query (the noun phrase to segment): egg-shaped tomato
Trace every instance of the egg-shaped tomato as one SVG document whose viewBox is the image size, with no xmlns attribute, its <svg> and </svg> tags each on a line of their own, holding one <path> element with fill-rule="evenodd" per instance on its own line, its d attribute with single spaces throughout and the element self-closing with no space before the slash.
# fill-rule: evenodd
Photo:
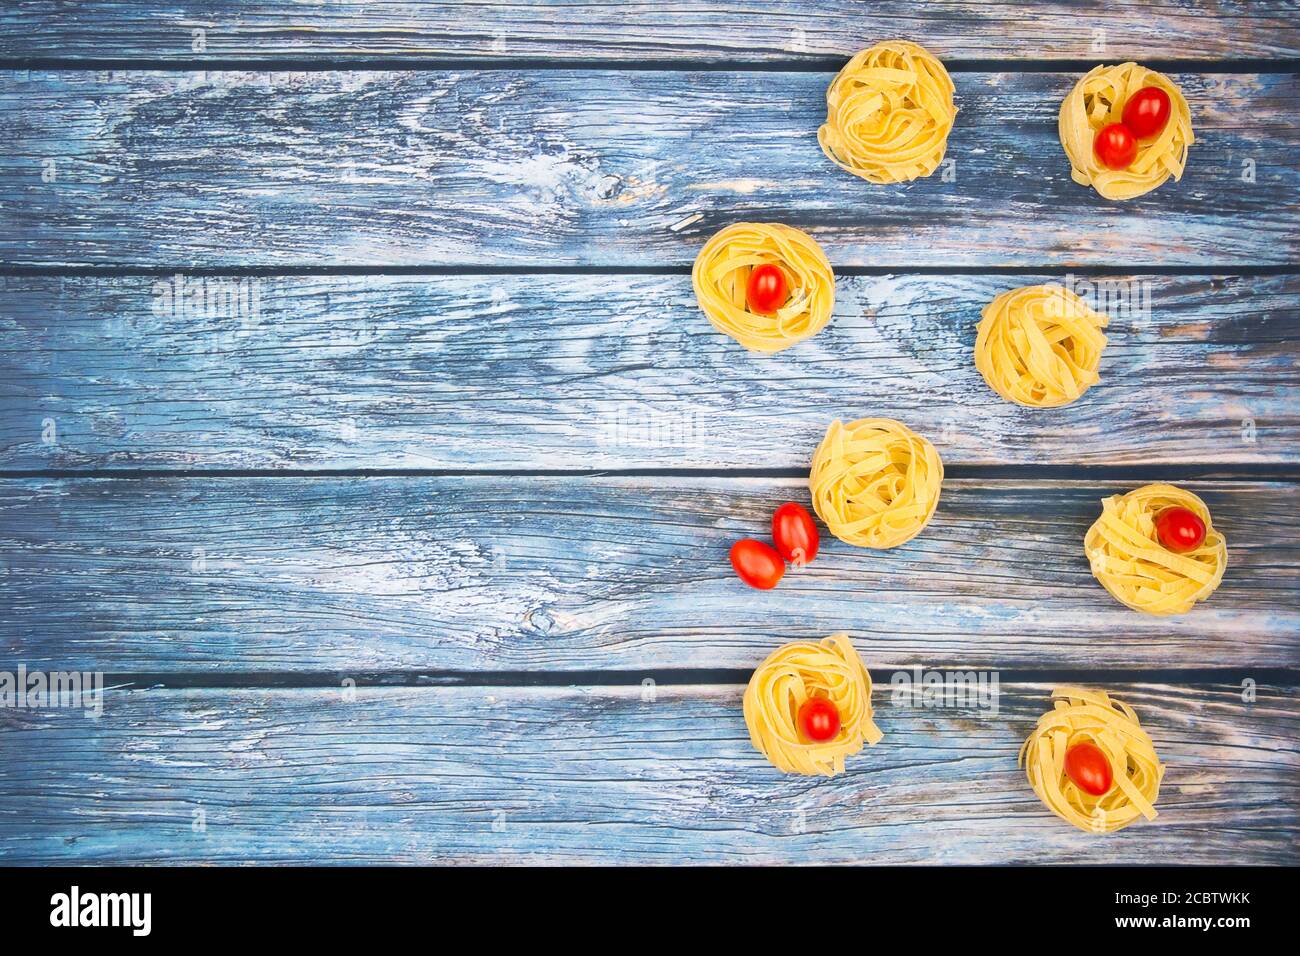
<svg viewBox="0 0 1300 956">
<path fill-rule="evenodd" d="M 774 588 L 784 573 L 785 566 L 780 554 L 772 547 L 762 542 L 752 539 L 744 539 L 734 543 L 730 550 L 730 558 L 733 568 L 742 581 L 757 589 L 769 589 Z"/>
<path fill-rule="evenodd" d="M 832 739 L 839 733 L 841 721 L 838 711 L 832 702 L 824 698 L 814 697 L 806 700 L 797 713 L 797 723 L 804 737 L 813 742 L 824 742 Z"/>
<path fill-rule="evenodd" d="M 1095 796 L 1103 795 L 1112 788 L 1113 778 L 1110 763 L 1104 752 L 1096 744 L 1085 741 L 1073 745 L 1067 749 L 1064 761 L 1064 767 L 1067 777 L 1084 791 Z"/>
<path fill-rule="evenodd" d="M 1109 169 L 1116 170 L 1124 169 L 1131 165 L 1137 154 L 1137 142 L 1132 132 L 1123 123 L 1115 123 L 1106 126 L 1099 130 L 1094 141 L 1094 152 L 1100 162 Z"/>
<path fill-rule="evenodd" d="M 1200 546 L 1206 537 L 1206 527 L 1201 518 L 1189 509 L 1182 507 L 1172 507 L 1164 510 L 1156 518 L 1155 526 L 1160 542 L 1168 549 L 1177 553 L 1188 552 Z"/>
<path fill-rule="evenodd" d="M 770 263 L 765 263 L 754 268 L 749 277 L 747 287 L 747 303 L 753 312 L 768 314 L 776 312 L 779 307 L 783 305 L 788 297 L 788 288 L 785 276 L 780 268 Z"/>
<path fill-rule="evenodd" d="M 1122 115 L 1123 123 L 1138 139 L 1147 139 L 1155 137 L 1162 132 L 1169 121 L 1172 110 L 1171 100 L 1167 92 L 1157 87 L 1146 87 L 1136 92 L 1125 105 Z"/>
<path fill-rule="evenodd" d="M 797 567 L 805 565 L 815 558 L 819 544 L 819 533 L 813 519 L 806 509 L 794 502 L 787 502 L 776 510 L 773 517 L 773 538 L 775 546 L 782 558 Z"/>
</svg>

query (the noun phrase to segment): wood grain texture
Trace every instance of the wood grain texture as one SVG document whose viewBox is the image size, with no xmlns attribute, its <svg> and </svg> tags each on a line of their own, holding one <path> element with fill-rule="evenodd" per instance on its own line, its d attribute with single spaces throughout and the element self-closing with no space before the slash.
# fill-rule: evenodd
<svg viewBox="0 0 1300 956">
<path fill-rule="evenodd" d="M 1295 687 L 1259 686 L 1257 701 L 1243 704 L 1240 686 L 1117 685 L 1106 688 L 1135 707 L 1168 768 L 1155 819 L 1106 837 L 1076 831 L 1043 808 L 1016 767 L 1016 749 L 1048 705 L 1049 685 L 1002 685 L 997 712 L 894 706 L 880 687 L 875 696 L 884 741 L 850 760 L 847 773 L 831 780 L 779 775 L 751 748 L 740 711 L 740 686 L 696 686 L 644 688 L 530 688 L 358 689 L 352 702 L 339 690 L 154 691 L 110 694 L 98 721 L 76 710 L 4 711 L 6 759 L 0 762 L 0 860 L 9 863 L 701 863 L 915 863 L 1296 864 L 1300 717 Z M 193 829 L 199 809 L 206 829 Z"/>
<path fill-rule="evenodd" d="M 0 468 L 358 468 L 531 469 L 805 467 L 830 420 L 876 415 L 898 418 L 936 442 L 947 464 L 1286 463 L 1300 461 L 1300 369 L 1293 344 L 1300 335 L 1300 276 L 1113 277 L 1090 298 L 1113 317 L 1099 385 L 1066 410 L 1029 410 L 1003 401 L 987 387 L 972 363 L 975 328 L 982 307 L 1002 290 L 1062 277 L 1029 275 L 840 277 L 834 323 L 817 337 L 775 357 L 752 355 L 708 325 L 684 276 L 276 277 L 86 278 L 0 277 Z M 1087 293 L 1080 276 L 1068 284 Z"/>
<path fill-rule="evenodd" d="M 0 663 L 113 672 L 214 672 L 537 671 L 752 668 L 777 644 L 847 630 L 873 666 L 969 666 L 1032 669 L 1143 667 L 1161 669 L 1297 667 L 1300 629 L 1300 490 L 1294 484 L 1183 482 L 1205 499 L 1229 545 L 1228 571 L 1216 595 L 1182 618 L 1139 615 L 1114 601 L 1091 576 L 1081 543 L 1105 496 L 1133 487 L 1092 482 L 946 481 L 936 518 L 919 538 L 887 553 L 855 549 L 824 534 L 822 551 L 807 569 L 789 572 L 776 590 L 758 594 L 735 579 L 726 554 L 735 539 L 767 535 L 773 509 L 783 500 L 807 501 L 806 481 L 709 478 L 288 478 L 11 480 L 0 484 L 0 559 L 7 612 Z"/>
<path fill-rule="evenodd" d="M 0 707 L 0 863 L 1299 863 L 1300 483 L 1180 481 L 1205 498 L 1229 544 L 1229 571 L 1211 602 L 1178 619 L 1131 613 L 1093 581 L 1080 542 L 1103 497 L 1137 484 L 1034 477 L 1036 465 L 1285 469 L 1299 460 L 1297 326 L 1300 77 L 1283 73 L 1300 53 L 1294 4 L 915 2 L 649 3 L 194 0 L 29 0 L 0 7 L 0 55 L 10 66 L 180 66 L 174 71 L 0 70 L 0 470 L 184 469 L 174 477 L 0 478 L 0 669 L 99 669 L 137 688 L 110 692 L 103 717 Z M 817 561 L 765 595 L 743 588 L 725 560 L 734 539 L 765 534 L 775 505 L 807 497 L 803 480 L 726 477 L 727 469 L 802 467 L 828 421 L 891 414 L 933 438 L 950 465 L 1023 466 L 1017 480 L 949 479 L 933 525 L 895 552 L 863 552 L 826 537 Z M 1157 821 L 1105 838 L 1076 832 L 1042 809 L 1014 764 L 1018 746 L 1048 702 L 1050 672 L 1104 674 L 1137 668 L 1147 683 L 1108 686 L 1137 707 L 1169 769 Z M 1100 384 L 1071 409 L 1033 413 L 997 400 L 970 362 L 977 312 L 998 290 L 1096 267 L 1138 272 L 1151 308 L 1116 312 Z M 833 168 L 815 146 L 829 71 L 885 31 L 924 43 L 955 66 L 959 115 L 948 149 L 952 174 L 895 188 L 874 188 Z M 780 642 L 849 630 L 874 672 L 883 740 L 833 782 L 779 776 L 749 746 L 736 684 L 678 684 L 747 672 Z M 700 316 L 684 273 L 708 234 L 737 219 L 781 220 L 812 232 L 837 265 L 896 274 L 841 277 L 835 321 L 822 335 L 774 359 L 747 355 Z M 1184 181 L 1114 205 L 1073 183 L 1056 135 L 1056 109 L 1086 62 L 1203 61 L 1209 73 L 1180 73 L 1199 137 Z M 895 669 L 1002 670 L 998 713 L 893 706 L 885 689 Z M 58 275 L 85 265 L 175 270 L 206 302 L 178 301 L 171 278 Z M 294 474 L 297 469 L 494 470 L 482 477 Z M 543 476 L 530 471 L 707 470 L 712 476 Z M 206 469 L 279 469 L 277 477 L 205 476 Z M 1190 267 L 1204 275 L 1141 276 L 1146 267 Z M 235 285 L 210 273 L 265 268 Z M 1262 681 L 1256 701 L 1243 702 L 1241 679 Z M 424 275 L 360 274 L 410 266 Z"/>
<path fill-rule="evenodd" d="M 1300 57 L 1300 36 L 1292 3 L 1228 3 L 1182 0 L 1153 8 L 1143 3 L 1015 3 L 996 0 L 847 3 L 837 0 L 816 0 L 756 6 L 728 0 L 699 0 L 688 5 L 647 2 L 420 2 L 312 0 L 193 0 L 142 4 L 128 0 L 80 0 L 75 4 L 29 0 L 0 8 L 0 55 L 14 57 L 195 59 L 216 58 L 315 60 L 391 56 L 553 60 L 587 63 L 613 60 L 790 62 L 853 53 L 888 34 L 909 38 L 952 58 L 1056 59 L 1097 57 L 1100 47 L 1111 59 Z M 202 49 L 195 50 L 194 29 L 204 30 Z"/>
<path fill-rule="evenodd" d="M 1284 264 L 1296 262 L 1300 226 L 1292 212 L 1299 183 L 1300 129 L 1292 122 L 1300 79 L 1288 74 L 1176 75 L 1192 106 L 1198 142 L 1183 180 L 1126 203 L 1111 203 L 1073 182 L 1055 130 L 1059 102 L 1079 76 L 1065 73 L 971 73 L 958 76 L 959 119 L 948 144 L 955 181 L 939 175 L 901 187 L 874 187 L 833 167 L 815 144 L 829 73 L 493 70 L 420 72 L 170 73 L 9 72 L 0 83 L 0 258 L 12 264 L 423 266 L 480 267 L 484 265 L 687 266 L 711 232 L 738 219 L 778 220 L 810 231 L 838 266 L 1123 264 L 1127 265 Z"/>
</svg>

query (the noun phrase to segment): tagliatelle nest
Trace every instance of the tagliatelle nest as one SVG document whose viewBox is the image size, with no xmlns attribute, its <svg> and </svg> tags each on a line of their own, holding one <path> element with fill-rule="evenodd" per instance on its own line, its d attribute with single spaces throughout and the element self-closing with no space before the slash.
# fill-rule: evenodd
<svg viewBox="0 0 1300 956">
<path fill-rule="evenodd" d="M 852 545 L 884 550 L 904 543 L 919 533 L 933 516 L 939 499 L 944 465 L 932 443 L 895 420 L 879 418 L 858 420 L 847 425 L 833 421 L 812 459 L 810 489 L 815 511 L 836 537 Z"/>
<path fill-rule="evenodd" d="M 811 237 L 796 228 L 776 223 L 738 223 L 720 230 L 703 246 L 695 261 L 691 277 L 698 303 L 713 326 L 752 350 L 770 353 L 785 349 L 819 332 L 830 320 L 834 306 L 835 280 L 829 260 Z M 747 288 L 752 269 L 766 263 L 779 268 L 787 281 L 788 299 L 773 315 L 750 311 L 747 300 Z"/>
<path fill-rule="evenodd" d="M 885 41 L 855 55 L 843 68 L 827 90 L 827 120 L 818 130 L 818 140 L 825 155 L 846 171 L 876 184 L 904 182 L 931 175 L 941 162 L 956 113 L 953 101 L 954 85 L 941 62 L 921 46 L 907 41 Z"/>
<path fill-rule="evenodd" d="M 1122 201 L 1142 195 L 1160 186 L 1171 176 L 1179 180 L 1185 168 L 1189 148 L 1194 142 L 1189 106 L 1176 84 L 1163 75 L 1131 62 L 1115 66 L 1098 66 L 1081 79 L 1063 101 L 1059 115 L 1058 129 L 1060 140 L 1071 165 L 1071 175 L 1076 183 L 1093 187 L 1103 198 Z M 1109 124 L 1121 122 L 1124 108 L 1132 96 L 1144 87 L 1158 87 L 1170 95 L 1171 115 L 1165 128 L 1153 139 L 1139 140 L 1136 158 L 1127 169 L 1113 170 L 1101 164 L 1094 152 L 1094 141 L 1098 131 Z"/>
<path fill-rule="evenodd" d="M 1100 330 L 1106 327 L 1110 319 L 1090 308 L 1076 293 L 1057 285 L 1040 285 L 1011 290 L 998 295 L 983 309 L 975 343 L 974 363 L 990 387 L 1006 400 L 1030 407 L 1059 407 L 1073 402 L 1099 380 L 1098 367 L 1107 338 Z"/>
<path fill-rule="evenodd" d="M 743 698 L 743 713 L 754 747 L 778 769 L 788 773 L 831 776 L 845 771 L 845 758 L 861 751 L 864 741 L 874 745 L 884 736 L 872 719 L 871 678 L 846 635 L 837 633 L 818 642 L 792 642 L 777 649 L 753 672 Z M 805 742 L 798 728 L 798 713 L 803 704 L 812 697 L 827 698 L 836 708 L 842 725 L 834 738 L 824 742 Z"/>
<path fill-rule="evenodd" d="M 1095 577 L 1115 598 L 1132 609 L 1157 616 L 1182 614 L 1210 596 L 1221 582 L 1227 563 L 1226 539 L 1213 528 L 1209 510 L 1198 496 L 1169 484 L 1149 484 L 1125 495 L 1118 495 L 1102 500 L 1103 512 L 1087 533 L 1083 544 Z M 1174 507 L 1188 508 L 1205 523 L 1205 540 L 1193 551 L 1175 554 L 1159 541 L 1155 522 L 1163 510 Z"/>
<path fill-rule="evenodd" d="M 1059 817 L 1082 830 L 1101 833 L 1119 831 L 1140 817 L 1153 821 L 1157 815 L 1155 807 L 1165 768 L 1159 761 L 1150 737 L 1141 727 L 1133 709 L 1103 692 L 1071 687 L 1057 687 L 1052 692 L 1055 708 L 1042 716 L 1020 750 L 1018 765 L 1024 765 L 1030 785 L 1046 807 Z M 1072 746 L 1082 743 L 1094 744 L 1106 757 L 1112 772 L 1113 784 L 1105 794 L 1093 795 L 1077 786 L 1065 772 L 1065 754 Z"/>
</svg>

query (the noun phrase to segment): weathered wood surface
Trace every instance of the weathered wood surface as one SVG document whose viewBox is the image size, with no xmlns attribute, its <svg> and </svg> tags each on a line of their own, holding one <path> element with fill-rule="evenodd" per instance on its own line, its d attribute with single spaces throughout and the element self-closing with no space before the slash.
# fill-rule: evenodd
<svg viewBox="0 0 1300 956">
<path fill-rule="evenodd" d="M 1300 665 L 1300 491 L 1293 483 L 1183 483 L 1204 497 L 1229 544 L 1228 574 L 1212 599 L 1181 618 L 1157 618 L 1134 613 L 1113 600 L 1091 577 L 1081 542 L 1105 495 L 1130 490 L 1132 483 L 948 480 L 934 521 L 918 539 L 887 553 L 852 548 L 824 534 L 822 552 L 809 568 L 789 572 L 774 592 L 754 592 L 736 579 L 726 554 L 737 538 L 768 535 L 772 511 L 782 500 L 807 500 L 806 481 L 709 478 L 286 478 L 9 480 L 0 485 L 0 554 L 6 609 L 0 663 L 118 672 L 222 672 L 541 671 L 751 668 L 778 643 L 848 631 L 874 666 L 974 666 L 1012 669 L 1111 668 L 1290 668 Z"/>
<path fill-rule="evenodd" d="M 394 468 L 531 469 L 804 467 L 830 420 L 876 414 L 899 418 L 935 441 L 947 464 L 1286 463 L 1300 461 L 1300 276 L 1109 277 L 1092 300 L 1113 316 L 1100 384 L 1067 410 L 1028 410 L 1003 401 L 984 384 L 971 357 L 981 307 L 1004 289 L 1062 277 L 1026 275 L 840 277 L 834 323 L 820 335 L 776 357 L 753 355 L 712 329 L 696 305 L 688 276 L 598 276 L 123 278 L 0 277 L 0 468 Z"/>
<path fill-rule="evenodd" d="M 664 61 L 787 62 L 850 54 L 879 39 L 897 35 L 920 42 L 949 58 L 1059 59 L 1108 57 L 1113 60 L 1300 57 L 1300 36 L 1293 3 L 1227 3 L 1187 0 L 1158 6 L 1112 2 L 1104 4 L 892 0 L 867 4 L 822 0 L 756 6 L 728 0 L 700 0 L 689 5 L 636 2 L 573 3 L 561 2 L 340 2 L 336 0 L 199 0 L 141 3 L 131 0 L 27 1 L 0 8 L 0 56 L 105 59 L 132 57 L 174 60 L 214 58 L 318 60 L 386 56 L 554 60 L 587 63 L 625 59 Z"/>
<path fill-rule="evenodd" d="M 1176 75 L 1194 110 L 1197 139 L 1184 180 L 1127 203 L 1110 203 L 1071 181 L 1055 125 L 1059 104 L 1077 73 L 969 73 L 957 77 L 960 113 L 949 143 L 952 173 L 900 187 L 874 187 L 833 167 L 815 144 L 830 73 L 490 70 L 486 71 L 265 73 L 9 72 L 0 81 L 0 260 L 15 264 L 273 265 L 370 266 L 414 264 L 475 268 L 485 265 L 686 266 L 713 230 L 742 219 L 777 220 L 808 229 L 840 266 L 1116 264 L 1289 264 L 1297 260 L 1300 129 L 1293 121 L 1300 79 L 1290 74 Z"/>
<path fill-rule="evenodd" d="M 341 689 L 111 692 L 97 721 L 76 710 L 0 711 L 7 754 L 0 764 L 0 859 L 7 863 L 466 862 L 499 863 L 915 863 L 1296 864 L 1300 713 L 1295 687 L 1258 686 L 1254 703 L 1243 703 L 1241 686 L 1110 685 L 1106 688 L 1134 706 L 1168 768 L 1155 820 L 1106 836 L 1078 832 L 1044 810 L 1016 766 L 1017 748 L 1048 704 L 1049 685 L 1002 685 L 997 712 L 894 706 L 882 686 L 874 694 L 884 741 L 850 760 L 847 773 L 831 780 L 779 775 L 751 748 L 742 718 L 739 686 L 394 689 L 358 688 L 351 702 Z"/>
<path fill-rule="evenodd" d="M 1092 580 L 1080 543 L 1103 498 L 1138 482 L 1062 481 L 1046 464 L 1249 468 L 1295 464 L 1297 456 L 1296 275 L 1232 273 L 1300 263 L 1298 78 L 1254 63 L 1300 56 L 1293 4 L 1013 4 L 1002 2 L 733 4 L 344 2 L 25 2 L 0 8 L 0 56 L 9 64 L 251 65 L 245 72 L 0 71 L 0 292 L 0 469 L 284 469 L 283 477 L 0 479 L 0 668 L 84 669 L 205 689 L 113 691 L 98 722 L 74 710 L 0 710 L 0 862 L 1300 863 L 1296 672 L 1300 665 L 1300 486 L 1293 482 L 1181 481 L 1205 497 L 1230 544 L 1228 576 L 1212 600 L 1181 619 L 1149 619 L 1119 606 Z M 1004 683 L 999 713 L 897 708 L 877 689 L 884 739 L 834 782 L 779 776 L 748 745 L 735 684 L 641 687 L 637 680 L 720 680 L 753 667 L 777 642 L 849 630 L 883 686 L 897 667 L 978 668 L 1032 676 L 1142 669 L 1148 684 L 1109 686 L 1137 706 L 1169 768 L 1158 821 L 1106 838 L 1077 833 L 1044 811 L 1014 766 L 1018 745 L 1047 704 L 1048 684 Z M 951 465 L 1024 466 L 1017 480 L 948 480 L 935 523 L 905 548 L 875 554 L 826 539 L 819 560 L 766 595 L 743 588 L 725 561 L 732 540 L 765 533 L 776 503 L 807 498 L 803 480 L 725 477 L 727 468 L 801 468 L 830 418 L 871 413 L 898 416 L 934 439 Z M 977 311 L 997 290 L 1092 267 L 1192 266 L 1204 276 L 1150 276 L 1150 312 L 1117 312 L 1099 386 L 1073 408 L 1032 414 L 993 397 L 969 361 Z M 925 43 L 954 65 L 960 114 L 949 147 L 953 176 L 879 189 L 834 170 L 815 146 L 829 71 L 884 30 Z M 773 359 L 748 355 L 703 322 L 683 273 L 709 233 L 744 218 L 785 221 L 811 231 L 838 265 L 899 272 L 841 278 L 836 321 L 819 337 Z M 1071 182 L 1055 131 L 1057 106 L 1086 63 L 1131 59 L 1207 64 L 1177 77 L 1192 104 L 1198 139 L 1186 178 L 1130 203 L 1110 204 Z M 259 267 L 256 314 L 232 300 L 196 312 L 161 296 L 158 277 L 59 275 L 79 265 L 215 270 Z M 321 469 L 490 469 L 485 477 L 291 475 Z M 543 477 L 528 471 L 699 468 L 697 477 Z M 479 275 L 275 275 L 299 267 L 360 271 L 393 265 Z M 916 267 L 1001 267 L 999 276 L 905 274 Z M 571 682 L 630 686 L 455 686 Z M 1264 681 L 1250 704 L 1237 681 Z"/>
</svg>

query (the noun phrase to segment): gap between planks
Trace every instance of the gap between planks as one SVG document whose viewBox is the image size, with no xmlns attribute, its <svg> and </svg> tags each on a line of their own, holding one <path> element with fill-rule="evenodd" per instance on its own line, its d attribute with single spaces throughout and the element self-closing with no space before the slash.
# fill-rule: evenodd
<svg viewBox="0 0 1300 956">
<path fill-rule="evenodd" d="M 791 468 L 636 468 L 591 470 L 569 469 L 431 469 L 412 468 L 374 469 L 341 468 L 337 469 L 164 469 L 0 469 L 0 480 L 115 480 L 132 481 L 162 479 L 393 478 L 518 478 L 531 479 L 568 478 L 597 480 L 634 478 L 759 479 L 786 480 L 808 478 L 808 467 Z M 1037 484 L 1075 482 L 1166 482 L 1173 481 L 1268 482 L 1300 483 L 1300 469 L 1287 463 L 1195 464 L 1134 466 L 1005 464 L 1001 465 L 957 464 L 945 465 L 945 480 L 1005 481 Z"/>
<path fill-rule="evenodd" d="M 310 265 L 198 266 L 187 264 L 156 266 L 131 264 L 49 265 L 34 264 L 18 265 L 0 264 L 0 277 L 25 278 L 171 278 L 178 273 L 194 278 L 233 277 L 292 278 L 299 277 L 385 277 L 596 276 L 691 276 L 691 264 L 635 265 L 537 265 L 508 264 L 452 265 Z M 971 276 L 1012 276 L 1028 274 L 1068 277 L 1128 277 L 1133 276 L 1206 277 L 1223 276 L 1246 277 L 1290 276 L 1300 274 L 1300 263 L 1251 265 L 1227 263 L 1218 264 L 1115 266 L 1095 264 L 1065 265 L 1051 263 L 1032 265 L 934 265 L 896 266 L 834 265 L 836 277 Z"/>
<path fill-rule="evenodd" d="M 396 688 L 437 690 L 443 688 L 613 688 L 643 686 L 648 679 L 657 685 L 690 688 L 747 685 L 752 671 L 744 668 L 695 668 L 673 669 L 649 668 L 641 670 L 524 671 L 418 671 L 408 670 L 362 673 L 343 671 L 182 673 L 102 673 L 105 691 L 277 689 L 312 691 L 337 689 L 345 678 L 359 688 Z M 1279 686 L 1300 684 L 1300 668 L 1158 668 L 997 670 L 999 685 L 1088 685 L 1130 683 L 1190 686 L 1237 685 L 1246 679 Z M 871 676 L 875 688 L 888 688 L 890 675 L 907 668 L 876 668 Z"/>
<path fill-rule="evenodd" d="M 356 59 L 323 56 L 304 61 L 242 57 L 214 59 L 99 58 L 79 57 L 0 57 L 0 71 L 139 71 L 171 73 L 212 72 L 319 73 L 349 71 L 419 72 L 446 71 L 502 72 L 509 71 L 559 71 L 682 72 L 837 73 L 851 57 L 847 55 L 795 58 L 767 61 L 743 59 L 666 61 L 634 59 L 598 60 L 588 66 L 570 59 L 469 57 L 465 58 L 424 58 L 395 55 Z M 1144 67 L 1161 72 L 1192 72 L 1206 74 L 1261 73 L 1280 74 L 1300 72 L 1300 59 L 1227 58 L 1223 59 L 1156 58 L 1143 60 Z M 948 73 L 1038 73 L 1085 72 L 1116 57 L 1100 54 L 1095 58 L 1050 60 L 942 59 Z"/>
</svg>

